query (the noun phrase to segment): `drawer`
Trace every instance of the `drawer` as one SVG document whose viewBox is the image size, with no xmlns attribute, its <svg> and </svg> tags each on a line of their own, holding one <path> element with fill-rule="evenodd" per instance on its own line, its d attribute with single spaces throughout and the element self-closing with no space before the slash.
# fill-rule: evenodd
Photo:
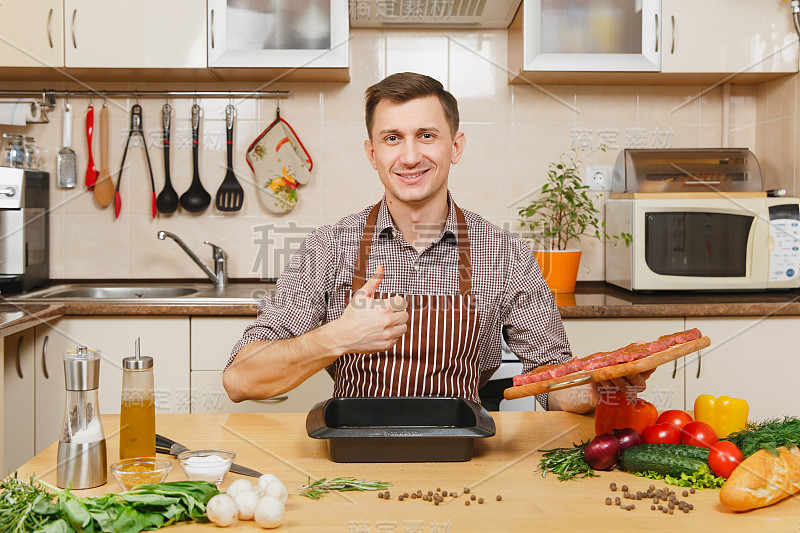
<svg viewBox="0 0 800 533">
<path fill-rule="evenodd" d="M 223 371 L 233 347 L 241 337 L 246 327 L 254 322 L 255 316 L 251 317 L 191 317 L 191 370 L 208 370 Z"/>
<path fill-rule="evenodd" d="M 326 371 L 321 371 L 312 376 L 296 388 L 273 399 L 244 401 L 237 404 L 229 399 L 223 387 L 221 371 L 195 371 L 191 371 L 191 412 L 195 413 L 226 412 L 308 412 L 317 403 L 331 397 L 333 388 L 333 381 Z"/>
</svg>

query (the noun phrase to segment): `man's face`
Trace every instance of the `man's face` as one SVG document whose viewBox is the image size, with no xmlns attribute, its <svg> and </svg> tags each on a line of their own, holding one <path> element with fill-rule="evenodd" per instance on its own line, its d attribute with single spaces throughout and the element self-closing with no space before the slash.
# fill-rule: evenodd
<svg viewBox="0 0 800 533">
<path fill-rule="evenodd" d="M 462 132 L 452 135 L 440 102 L 434 95 L 397 104 L 384 100 L 379 103 L 375 110 L 370 140 L 365 141 L 365 152 L 371 164 L 377 171 L 386 190 L 387 200 L 394 200 L 407 204 L 418 205 L 439 194 L 446 195 L 447 183 L 450 165 L 459 162 L 466 141 Z"/>
</svg>

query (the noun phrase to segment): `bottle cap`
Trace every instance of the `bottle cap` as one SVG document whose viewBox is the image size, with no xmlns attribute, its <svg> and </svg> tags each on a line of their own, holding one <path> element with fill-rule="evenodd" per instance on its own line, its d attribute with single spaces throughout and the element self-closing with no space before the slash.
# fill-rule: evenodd
<svg viewBox="0 0 800 533">
<path fill-rule="evenodd" d="M 65 373 L 65 381 L 66 389 L 72 391 L 85 391 L 97 389 L 99 384 L 100 356 L 101 352 L 99 350 L 89 349 L 83 345 L 74 350 L 69 350 L 63 353 L 63 358 Z"/>
<path fill-rule="evenodd" d="M 140 338 L 137 338 L 135 345 L 135 356 L 123 358 L 123 370 L 140 370 L 151 369 L 153 366 L 153 358 L 149 356 L 140 356 Z"/>
</svg>

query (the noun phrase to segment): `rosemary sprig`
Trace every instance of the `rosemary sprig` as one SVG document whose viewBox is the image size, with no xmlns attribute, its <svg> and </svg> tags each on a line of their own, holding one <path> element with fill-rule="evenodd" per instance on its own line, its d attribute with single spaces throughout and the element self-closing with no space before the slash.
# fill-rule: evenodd
<svg viewBox="0 0 800 533">
<path fill-rule="evenodd" d="M 309 476 L 308 483 L 298 489 L 300 495 L 314 500 L 318 500 L 327 493 L 334 491 L 344 492 L 345 491 L 367 491 L 382 490 L 391 486 L 391 482 L 357 480 L 351 477 L 339 477 L 330 479 L 322 478 L 316 481 L 312 482 Z"/>
<path fill-rule="evenodd" d="M 588 477 L 598 477 L 584 459 L 584 451 L 590 440 L 579 444 L 573 444 L 573 448 L 557 448 L 546 450 L 539 450 L 543 452 L 543 457 L 540 461 L 538 470 L 542 472 L 542 476 L 545 477 L 547 472 L 552 472 L 558 475 L 558 480 L 563 481 L 573 479 L 577 477 L 583 478 Z"/>
</svg>

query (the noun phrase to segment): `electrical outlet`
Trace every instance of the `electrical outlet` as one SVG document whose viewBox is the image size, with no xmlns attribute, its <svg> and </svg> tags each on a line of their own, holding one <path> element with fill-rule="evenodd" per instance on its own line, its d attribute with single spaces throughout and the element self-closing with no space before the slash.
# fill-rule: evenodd
<svg viewBox="0 0 800 533">
<path fill-rule="evenodd" d="M 585 183 L 589 186 L 590 190 L 601 191 L 605 191 L 610 190 L 613 170 L 614 166 L 598 165 L 588 166 L 587 164 L 586 169 Z"/>
</svg>

